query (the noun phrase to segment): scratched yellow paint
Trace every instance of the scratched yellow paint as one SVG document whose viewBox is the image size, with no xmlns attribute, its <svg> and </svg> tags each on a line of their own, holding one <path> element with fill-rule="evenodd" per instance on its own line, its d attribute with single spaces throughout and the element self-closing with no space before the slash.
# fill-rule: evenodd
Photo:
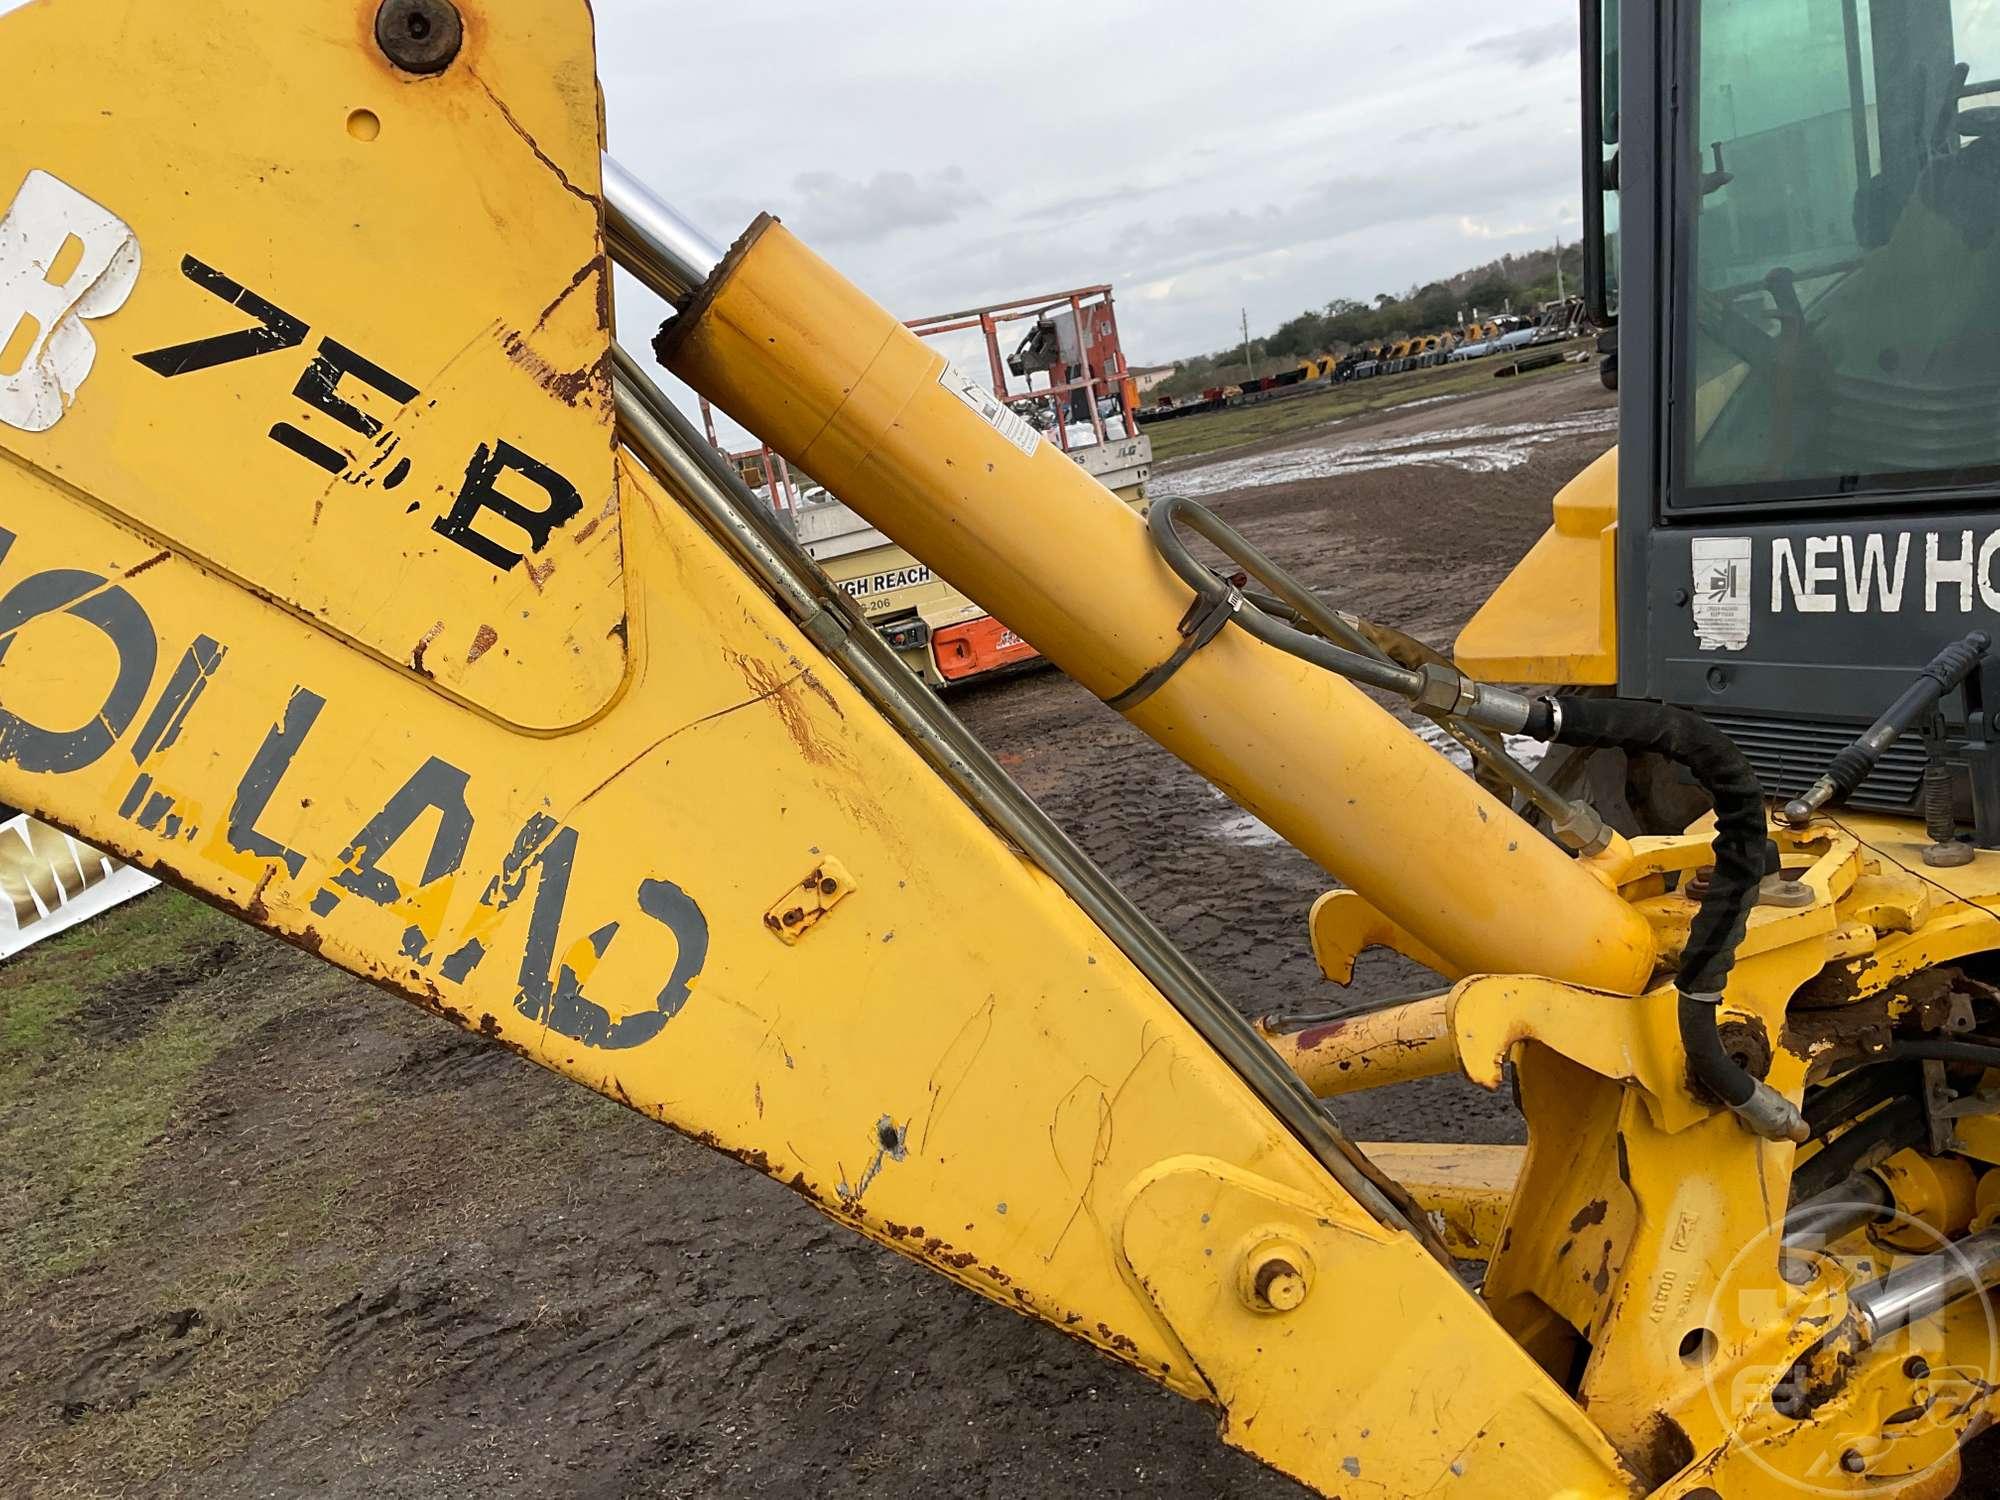
<svg viewBox="0 0 2000 1500">
<path fill-rule="evenodd" d="M 1741 1292 L 1716 1327 L 1739 1370 L 1794 1356 L 1805 1333 L 1767 1255 L 1732 1280 L 1723 1253 L 1776 1222 L 1790 1148 L 1755 1143 L 1657 1069 L 1609 1077 L 1646 1025 L 1645 1004 L 1542 981 L 1529 1009 L 1492 1017 L 1521 1068 L 1532 1130 L 1482 1306 L 1402 1228 L 1364 1213 L 1068 896 L 963 806 L 675 499 L 612 447 L 595 180 L 599 113 L 584 0 L 465 0 L 466 52 L 437 79 L 397 77 L 374 50 L 366 1 L 46 0 L 0 22 L 0 187 L 18 211 L 0 245 L 0 296 L 46 306 L 83 271 L 95 279 L 51 324 L 0 330 L 0 795 L 549 1068 L 743 1159 L 845 1223 L 992 1299 L 1073 1333 L 1221 1413 L 1225 1438 L 1330 1495 L 1593 1496 L 1787 1495 L 1897 1396 L 1889 1359 L 1859 1368 L 1851 1406 L 1791 1428 L 1713 1397 L 1676 1350 L 1693 1296 Z M 1818 856 L 1814 906 L 1754 922 L 1730 1004 L 1775 1026 L 1794 987 L 1825 960 L 1862 855 L 1852 839 Z M 1536 846 L 1569 921 L 1609 911 L 1601 953 L 1582 933 L 1578 973 L 1647 968 L 1656 930 L 1613 890 L 1696 862 L 1699 838 L 1626 851 L 1583 877 Z M 1951 901 L 1882 946 L 1885 969 L 1992 945 Z M 1581 1197 L 1582 1221 L 1612 1226 L 1599 1285 L 1576 1277 L 1559 1240 Z M 1453 879 L 1491 946 L 1506 938 L 1503 906 L 1474 858 Z M 1678 1477 L 1662 1471 L 1647 1423 L 1671 1415 L 1707 1457 Z M 1572 1400 L 1549 1309 L 1601 1342 Z M 1289 1312 L 1257 1301 L 1255 1269 L 1280 1256 L 1305 1293 Z M 1589 1006 L 1610 1017 L 1592 1046 L 1536 1030 Z M 189 359 L 188 346 L 257 326 L 274 347 Z M 1992 899 L 1990 859 L 1937 888 Z M 311 439 L 339 444 L 344 477 L 315 477 Z M 543 509 L 536 475 L 560 475 L 578 503 Z M 1947 1353 L 1974 1358 L 1976 1328 L 1943 1321 Z M 306 375 L 323 355 L 336 373 L 314 405 Z M 1796 1093 L 1805 1062 L 1786 1053 L 1773 1078 Z M 477 453 L 517 457 L 474 486 Z M 1926 1433 L 1908 1454 L 1932 1462 L 1947 1434 Z M 472 495 L 471 527 L 438 529 Z"/>
<path fill-rule="evenodd" d="M 9 15 L 0 52 L 0 209 L 30 171 L 50 173 L 130 226 L 141 262 L 136 288 L 114 316 L 82 324 L 106 336 L 82 399 L 51 430 L 30 437 L 0 423 L 0 445 L 182 554 L 258 586 L 337 632 L 507 721 L 542 730 L 579 723 L 612 699 L 624 675 L 623 600 L 608 368 L 609 274 L 599 235 L 600 110 L 585 0 L 507 0 L 502 28 L 470 6 L 464 54 L 444 75 L 420 79 L 393 69 L 371 39 L 375 5 L 357 0 L 175 0 L 62 0 Z M 513 568 L 499 569 L 432 530 L 464 487 L 475 454 L 505 442 L 563 476 L 578 495 L 579 513 Z M 190 256 L 304 325 L 296 344 L 167 378 L 134 356 L 260 325 L 256 314 L 189 278 Z M 293 393 L 329 339 L 417 390 L 404 401 L 350 374 L 337 392 L 383 426 L 371 437 L 350 429 Z M 286 422 L 352 460 L 336 475 L 271 439 Z M 530 510 L 548 504 L 535 482 L 508 470 L 497 487 Z M 476 528 L 517 551 L 529 538 L 488 512 Z M 374 136 L 349 121 L 363 110 L 380 126 Z"/>
</svg>

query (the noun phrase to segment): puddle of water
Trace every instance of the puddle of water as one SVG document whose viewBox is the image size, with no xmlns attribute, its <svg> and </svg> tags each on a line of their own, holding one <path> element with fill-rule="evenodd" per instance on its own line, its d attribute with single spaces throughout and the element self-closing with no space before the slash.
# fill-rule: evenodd
<svg viewBox="0 0 2000 1500">
<path fill-rule="evenodd" d="M 1213 835 L 1224 842 L 1244 847 L 1272 847 L 1286 842 L 1277 832 L 1251 814 L 1238 812 L 1218 820 L 1211 828 Z"/>
<path fill-rule="evenodd" d="M 1461 769 L 1470 771 L 1472 764 L 1470 753 L 1441 727 L 1428 719 L 1409 725 L 1417 735 L 1442 753 Z M 1502 736 L 1505 749 L 1526 768 L 1532 770 L 1539 765 L 1547 751 L 1543 743 L 1524 736 L 1509 734 Z"/>
<path fill-rule="evenodd" d="M 1524 465 L 1537 448 L 1565 438 L 1616 431 L 1617 413 L 1613 410 L 1587 412 L 1537 423 L 1475 424 L 1422 434 L 1303 447 L 1219 462 L 1174 473 L 1162 486 L 1191 499 L 1228 491 L 1418 465 L 1447 467 L 1474 474 L 1506 472 Z"/>
</svg>

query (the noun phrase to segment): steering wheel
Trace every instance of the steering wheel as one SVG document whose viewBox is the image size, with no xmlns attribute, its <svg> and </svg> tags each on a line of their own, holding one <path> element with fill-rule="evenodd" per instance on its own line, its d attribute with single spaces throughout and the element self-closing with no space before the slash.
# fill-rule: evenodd
<svg viewBox="0 0 2000 1500">
<path fill-rule="evenodd" d="M 1769 370 L 1777 365 L 1781 357 L 1780 335 L 1765 328 L 1735 307 L 1732 303 L 1713 293 L 1703 292 L 1696 297 L 1695 311 L 1697 323 L 1720 344 L 1755 370 Z"/>
</svg>

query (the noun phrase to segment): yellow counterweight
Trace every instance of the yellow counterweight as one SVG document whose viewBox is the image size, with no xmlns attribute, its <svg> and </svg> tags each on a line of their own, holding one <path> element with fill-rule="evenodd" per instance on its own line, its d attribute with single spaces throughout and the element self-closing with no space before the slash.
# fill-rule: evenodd
<svg viewBox="0 0 2000 1500">
<path fill-rule="evenodd" d="M 1144 523 L 989 393 L 974 385 L 768 216 L 755 224 L 658 342 L 667 366 L 1013 628 L 1100 698 L 1114 698 L 1175 652 L 1191 595 L 1153 550 Z M 1224 630 L 1127 716 L 1409 932 L 1468 972 L 1536 973 L 1620 994 L 1638 992 L 1653 971 L 1655 949 L 1649 926 L 1611 887 L 1531 829 L 1351 684 L 1234 630 Z"/>
</svg>

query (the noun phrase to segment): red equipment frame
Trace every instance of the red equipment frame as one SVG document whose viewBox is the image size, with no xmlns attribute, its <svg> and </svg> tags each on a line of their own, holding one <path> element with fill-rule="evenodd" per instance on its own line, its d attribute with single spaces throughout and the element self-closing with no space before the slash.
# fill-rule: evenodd
<svg viewBox="0 0 2000 1500">
<path fill-rule="evenodd" d="M 1066 452 L 1071 450 L 1065 396 L 1081 390 L 1087 393 L 1095 442 L 1109 441 L 1098 402 L 1107 395 L 1117 398 L 1128 437 L 1138 435 L 1136 394 L 1119 337 L 1112 289 L 1108 283 L 1007 301 L 906 322 L 906 326 L 923 338 L 977 327 L 983 333 L 993 389 L 1003 402 L 1027 395 L 1052 397 L 1059 446 Z M 1075 319 L 1084 355 L 1079 377 L 1056 382 L 1052 371 L 1050 385 L 1035 390 L 1030 375 L 1022 392 L 1010 391 L 1009 374 L 1000 347 L 999 332 L 1001 324 L 1032 319 L 1066 306 Z M 1076 367 L 1063 366 L 1066 374 L 1076 374 Z"/>
</svg>

